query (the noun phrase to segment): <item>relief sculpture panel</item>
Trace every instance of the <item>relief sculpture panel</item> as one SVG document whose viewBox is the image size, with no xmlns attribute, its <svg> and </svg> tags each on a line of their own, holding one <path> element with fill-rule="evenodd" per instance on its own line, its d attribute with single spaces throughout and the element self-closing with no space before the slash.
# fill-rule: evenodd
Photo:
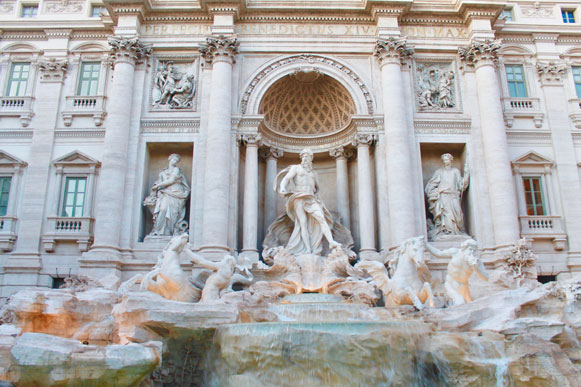
<svg viewBox="0 0 581 387">
<path fill-rule="evenodd" d="M 193 109 L 195 105 L 194 101 L 196 93 L 196 85 L 197 61 L 189 63 L 179 62 L 171 60 L 163 61 L 159 60 L 156 64 L 152 86 L 151 106 L 155 110 L 178 109 Z"/>
<path fill-rule="evenodd" d="M 415 67 L 415 92 L 416 110 L 419 112 L 458 112 L 461 110 L 458 102 L 458 95 L 457 78 L 453 63 L 418 63 Z"/>
</svg>

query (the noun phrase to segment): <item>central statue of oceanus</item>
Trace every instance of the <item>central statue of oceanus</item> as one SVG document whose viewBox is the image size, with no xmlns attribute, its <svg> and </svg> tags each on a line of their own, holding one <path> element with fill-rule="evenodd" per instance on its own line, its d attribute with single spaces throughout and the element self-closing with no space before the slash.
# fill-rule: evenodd
<svg viewBox="0 0 581 387">
<path fill-rule="evenodd" d="M 278 174 L 275 183 L 274 190 L 286 199 L 286 213 L 278 217 L 269 230 L 278 235 L 278 239 L 285 242 L 280 244 L 291 254 L 295 255 L 308 254 L 322 255 L 324 251 L 328 251 L 342 245 L 334 239 L 332 232 L 333 228 L 333 217 L 322 201 L 319 196 L 319 188 L 317 176 L 312 167 L 313 151 L 306 149 L 300 152 L 301 163 L 287 167 Z M 290 222 L 292 222 L 292 231 L 288 237 Z M 327 246 L 322 245 L 326 242 Z"/>
</svg>

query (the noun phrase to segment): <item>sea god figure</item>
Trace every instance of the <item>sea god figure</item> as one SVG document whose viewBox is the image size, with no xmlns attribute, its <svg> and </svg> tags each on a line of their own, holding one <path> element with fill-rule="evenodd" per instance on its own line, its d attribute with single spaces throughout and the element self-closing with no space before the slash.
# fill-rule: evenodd
<svg viewBox="0 0 581 387">
<path fill-rule="evenodd" d="M 319 189 L 316 175 L 312 168 L 313 152 L 307 148 L 300 152 L 301 164 L 289 166 L 277 175 L 275 190 L 287 199 L 286 206 L 286 214 L 295 224 L 285 249 L 292 254 L 320 254 L 323 249 L 323 237 L 327 240 L 330 250 L 341 245 L 333 239 L 331 231 L 333 223 L 332 216 L 319 197 L 318 193 Z"/>
<path fill-rule="evenodd" d="M 444 166 L 436 170 L 428 182 L 425 188 L 429 206 L 429 210 L 432 214 L 434 227 L 430 232 L 430 236 L 432 240 L 436 239 L 443 235 L 453 235 L 464 234 L 464 224 L 463 215 L 461 207 L 461 199 L 463 191 L 468 187 L 469 179 L 468 164 L 464 165 L 464 176 L 462 177 L 460 171 L 451 164 L 453 157 L 450 153 L 446 153 L 441 156 Z"/>
<path fill-rule="evenodd" d="M 149 235 L 160 236 L 168 236 L 185 231 L 182 226 L 186 213 L 186 201 L 190 192 L 190 188 L 185 177 L 177 165 L 181 159 L 178 154 L 173 154 L 169 156 L 169 166 L 161 171 L 157 180 L 152 187 L 150 195 L 144 200 L 144 205 L 150 209 L 153 215 L 153 229 Z"/>
</svg>

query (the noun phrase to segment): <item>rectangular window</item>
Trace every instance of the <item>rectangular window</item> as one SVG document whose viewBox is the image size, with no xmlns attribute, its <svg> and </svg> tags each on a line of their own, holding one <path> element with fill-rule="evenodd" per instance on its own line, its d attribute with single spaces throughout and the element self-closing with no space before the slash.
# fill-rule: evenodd
<svg viewBox="0 0 581 387">
<path fill-rule="evenodd" d="M 5 216 L 7 213 L 8 204 L 9 196 L 11 181 L 11 177 L 0 177 L 0 216 Z"/>
<path fill-rule="evenodd" d="M 575 23 L 574 10 L 562 10 L 562 18 L 564 23 Z"/>
<path fill-rule="evenodd" d="M 65 188 L 63 200 L 62 217 L 82 217 L 84 204 L 86 185 L 86 177 L 66 177 Z"/>
<path fill-rule="evenodd" d="M 79 81 L 77 93 L 78 96 L 93 96 L 97 95 L 98 82 L 101 64 L 100 62 L 82 62 L 81 65 Z"/>
<path fill-rule="evenodd" d="M 510 97 L 515 98 L 524 98 L 528 97 L 526 87 L 525 85 L 524 70 L 522 65 L 505 65 L 507 80 L 509 91 Z"/>
<path fill-rule="evenodd" d="M 524 190 L 525 195 L 525 199 L 527 210 L 527 215 L 532 216 L 539 216 L 546 215 L 546 211 L 543 197 L 541 181 L 541 177 L 523 177 Z"/>
<path fill-rule="evenodd" d="M 22 7 L 21 16 L 23 18 L 33 18 L 37 16 L 38 10 L 38 5 L 25 5 Z"/>
<path fill-rule="evenodd" d="M 577 98 L 581 98 L 581 67 L 572 67 L 573 76 L 577 97 Z"/>
<path fill-rule="evenodd" d="M 11 67 L 9 77 L 7 90 L 6 95 L 10 97 L 17 97 L 24 96 L 26 92 L 30 70 L 30 63 L 13 63 Z"/>
<path fill-rule="evenodd" d="M 100 17 L 101 14 L 107 15 L 108 14 L 106 8 L 103 6 L 92 6 L 91 11 L 91 17 Z"/>
<path fill-rule="evenodd" d="M 507 21 L 513 21 L 513 17 L 512 8 L 504 8 L 499 17 L 504 19 Z"/>
</svg>

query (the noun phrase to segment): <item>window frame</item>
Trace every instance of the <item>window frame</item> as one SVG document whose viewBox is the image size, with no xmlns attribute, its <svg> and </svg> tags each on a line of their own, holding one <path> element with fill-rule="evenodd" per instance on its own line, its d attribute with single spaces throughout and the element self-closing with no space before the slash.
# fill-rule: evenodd
<svg viewBox="0 0 581 387">
<path fill-rule="evenodd" d="M 6 216 L 8 213 L 10 201 L 10 195 L 12 183 L 12 175 L 0 173 L 0 217 Z M 5 192 L 5 185 L 4 181 L 8 180 L 8 188 Z M 2 200 L 5 194 L 6 196 L 5 205 L 2 205 Z"/>
<path fill-rule="evenodd" d="M 526 210 L 528 216 L 548 216 L 546 196 L 544 184 L 544 180 L 542 175 L 529 174 L 521 175 L 523 183 L 523 191 Z M 533 179 L 538 181 L 539 189 L 540 190 L 536 191 L 534 189 Z M 540 203 L 537 203 L 535 193 L 540 193 Z M 527 191 L 527 180 L 532 190 Z M 539 205 L 542 213 L 537 213 Z M 529 195 L 531 200 L 530 204 L 527 198 Z M 531 208 L 533 213 L 529 213 L 529 208 Z"/>
<path fill-rule="evenodd" d="M 527 85 L 526 77 L 526 69 L 524 64 L 508 63 L 504 65 L 504 70 L 506 78 L 506 83 L 508 90 L 508 94 L 509 98 L 530 98 Z M 517 75 L 514 71 L 514 69 L 519 68 L 521 69 L 521 73 L 522 79 L 520 80 L 513 79 L 509 81 L 509 67 L 511 70 L 511 74 L 514 78 Z M 524 92 L 524 95 L 519 95 L 519 84 L 522 84 Z M 516 86 L 514 90 L 516 95 L 512 95 L 511 90 L 511 84 L 515 84 Z"/>
<path fill-rule="evenodd" d="M 90 3 L 89 17 L 93 18 L 97 18 L 101 17 L 101 12 L 104 11 L 103 14 L 104 15 L 108 15 L 108 12 L 104 4 L 98 4 L 92 3 L 91 5 Z M 93 11 L 97 9 L 103 10 L 97 15 L 95 15 Z"/>
<path fill-rule="evenodd" d="M 79 63 L 79 67 L 77 80 L 77 84 L 75 96 L 90 97 L 94 97 L 99 95 L 100 86 L 101 72 L 103 66 L 101 60 L 81 60 Z M 96 79 L 90 78 L 89 77 L 88 82 L 92 85 L 88 87 L 90 92 L 94 81 L 94 93 L 90 93 L 84 94 L 81 93 L 82 87 L 85 80 L 83 77 L 84 73 L 84 66 L 90 64 L 97 67 L 98 69 L 97 75 Z M 94 70 L 90 73 L 94 75 Z"/>
<path fill-rule="evenodd" d="M 573 64 L 571 67 L 571 73 L 573 82 L 573 86 L 574 94 L 575 95 L 577 99 L 581 99 L 581 64 L 577 65 Z M 575 70 L 577 70 L 578 74 L 575 74 Z M 576 78 L 577 76 L 578 80 L 577 82 Z"/>
<path fill-rule="evenodd" d="M 576 13 L 576 9 L 566 8 L 561 8 L 561 20 L 563 24 L 576 24 L 577 22 Z M 564 15 L 567 14 L 567 17 Z"/>
<path fill-rule="evenodd" d="M 502 10 L 500 15 L 499 18 L 502 18 L 506 21 L 504 22 L 514 21 L 514 9 L 511 7 L 507 7 Z M 508 16 L 509 18 L 505 17 Z"/>
<path fill-rule="evenodd" d="M 19 18 L 24 19 L 34 19 L 38 17 L 39 5 L 38 3 L 23 3 L 20 8 L 19 17 Z M 36 9 L 36 12 L 32 15 L 26 15 L 25 17 L 24 11 L 25 13 L 25 9 Z"/>
<path fill-rule="evenodd" d="M 23 97 L 28 95 L 30 81 L 31 79 L 32 67 L 32 63 L 27 61 L 15 61 L 11 62 L 8 68 L 8 77 L 5 88 L 5 96 L 10 97 Z M 25 81 L 19 78 L 16 81 L 14 75 L 16 69 L 15 67 L 19 65 L 27 65 L 28 67 L 27 76 Z M 14 82 L 18 82 L 18 86 L 16 94 L 14 95 L 11 94 L 12 84 Z M 24 86 L 22 90 L 21 86 L 24 81 Z M 24 73 L 21 69 L 20 74 Z M 21 89 L 23 92 L 21 93 Z"/>
<path fill-rule="evenodd" d="M 20 198 L 19 192 L 21 188 L 22 179 L 27 163 L 1 150 L 0 151 L 0 177 L 10 177 L 11 181 L 8 196 L 6 214 L 1 216 L 2 226 L 0 229 L 0 251 L 11 251 L 14 245 L 16 238 L 16 231 L 17 215 L 19 210 Z"/>
<path fill-rule="evenodd" d="M 556 199 L 552 176 L 553 172 L 554 162 L 546 157 L 541 155 L 534 151 L 530 151 L 511 162 L 511 163 L 516 184 L 519 208 L 519 216 L 544 216 L 548 217 L 553 216 L 559 216 L 560 208 Z M 544 205 L 544 215 L 528 215 L 527 207 L 526 194 L 524 186 L 524 178 L 529 178 L 536 177 L 540 178 L 542 200 Z"/>
<path fill-rule="evenodd" d="M 61 198 L 60 209 L 60 217 L 72 218 L 81 218 L 85 217 L 86 209 L 86 203 L 88 183 L 89 179 L 87 175 L 75 174 L 68 174 L 64 176 L 64 185 Z M 69 183 L 72 181 L 76 181 L 77 183 L 75 187 L 73 203 L 72 208 L 72 215 L 67 215 L 67 200 L 69 192 Z M 84 189 L 82 193 L 83 197 L 82 205 L 77 205 L 77 196 L 79 193 L 77 189 L 78 185 L 78 181 L 82 181 L 80 180 L 84 181 Z M 78 207 L 80 207 L 81 214 L 80 215 L 76 213 Z"/>
</svg>

